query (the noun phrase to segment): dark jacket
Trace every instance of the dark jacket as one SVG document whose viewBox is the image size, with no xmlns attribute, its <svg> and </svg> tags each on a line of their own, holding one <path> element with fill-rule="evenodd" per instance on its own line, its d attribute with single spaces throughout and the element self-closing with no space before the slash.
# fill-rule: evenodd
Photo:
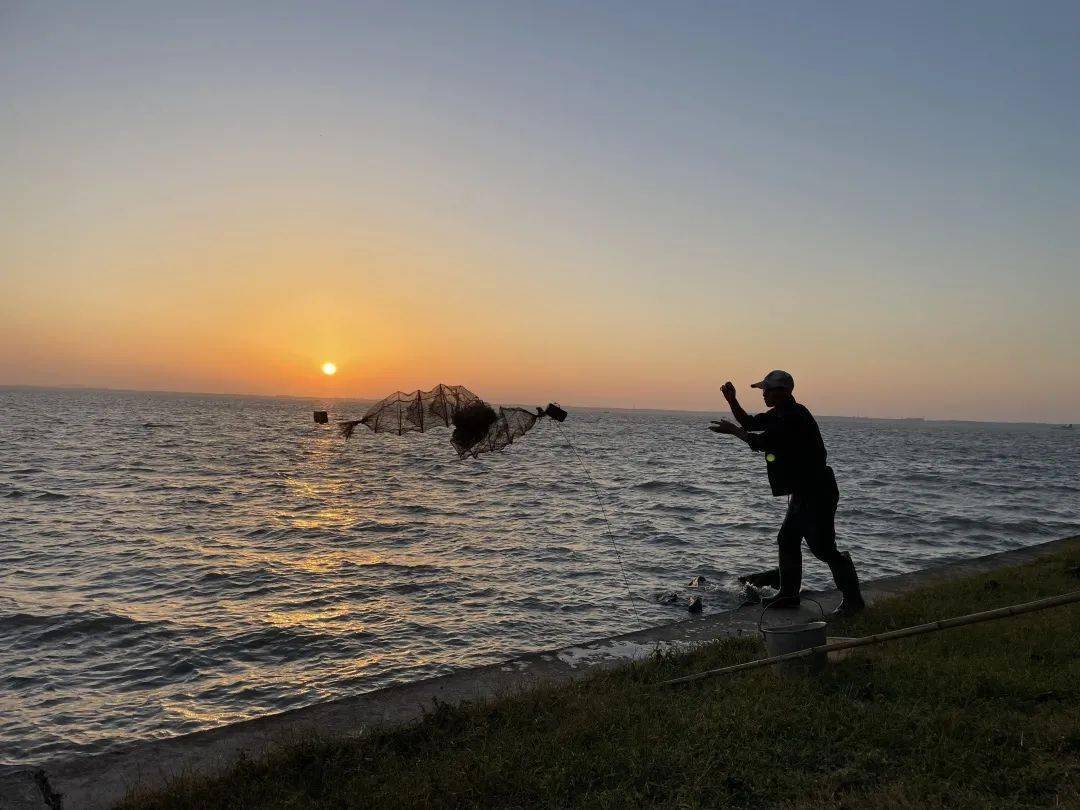
<svg viewBox="0 0 1080 810">
<path fill-rule="evenodd" d="M 806 407 L 792 400 L 772 408 L 764 413 L 747 417 L 743 424 L 748 431 L 752 431 L 749 442 L 752 449 L 765 453 L 770 484 L 774 496 L 789 495 L 814 495 L 836 485 L 828 482 L 830 478 L 826 465 L 827 453 L 816 421 Z"/>
</svg>

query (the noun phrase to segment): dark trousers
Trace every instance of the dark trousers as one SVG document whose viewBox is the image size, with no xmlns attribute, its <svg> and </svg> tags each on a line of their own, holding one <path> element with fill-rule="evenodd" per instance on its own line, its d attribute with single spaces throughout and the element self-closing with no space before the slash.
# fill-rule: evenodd
<svg viewBox="0 0 1080 810">
<path fill-rule="evenodd" d="M 853 590 L 857 593 L 858 586 L 853 565 L 849 556 L 837 551 L 834 521 L 839 495 L 831 469 L 827 469 L 827 476 L 821 487 L 809 492 L 796 493 L 791 496 L 785 518 L 778 534 L 779 563 L 781 594 L 794 596 L 800 592 L 802 573 L 802 541 L 805 540 L 812 554 L 828 565 L 838 588 L 847 595 Z"/>
</svg>

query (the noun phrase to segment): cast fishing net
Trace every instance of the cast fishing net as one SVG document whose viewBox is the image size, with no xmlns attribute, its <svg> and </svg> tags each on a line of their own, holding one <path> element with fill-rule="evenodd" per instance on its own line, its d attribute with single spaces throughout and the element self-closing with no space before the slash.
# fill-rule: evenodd
<svg viewBox="0 0 1080 810">
<path fill-rule="evenodd" d="M 373 405 L 361 419 L 340 423 L 340 431 L 346 439 L 350 438 L 358 425 L 364 425 L 375 432 L 387 432 L 399 435 L 413 431 L 424 432 L 435 427 L 453 427 L 451 442 L 460 458 L 503 449 L 530 430 L 539 418 L 548 416 L 562 422 L 566 417 L 566 412 L 551 403 L 544 409 L 538 407 L 535 412 L 515 407 L 494 409 L 465 387 L 440 384 L 429 391 L 396 392 Z"/>
</svg>

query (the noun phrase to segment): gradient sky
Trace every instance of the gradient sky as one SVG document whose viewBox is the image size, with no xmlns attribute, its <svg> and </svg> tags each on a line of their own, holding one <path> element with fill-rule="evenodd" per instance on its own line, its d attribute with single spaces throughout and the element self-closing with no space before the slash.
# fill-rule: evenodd
<svg viewBox="0 0 1080 810">
<path fill-rule="evenodd" d="M 756 406 L 747 385 L 775 366 L 795 374 L 798 396 L 819 413 L 1080 422 L 1080 3 L 448 3 L 62 3 L 0 1 L 0 383 L 367 397 L 444 382 L 465 384 L 491 400 L 719 410 L 719 385 L 730 377 Z M 318 371 L 325 359 L 341 369 L 333 380 Z"/>
</svg>

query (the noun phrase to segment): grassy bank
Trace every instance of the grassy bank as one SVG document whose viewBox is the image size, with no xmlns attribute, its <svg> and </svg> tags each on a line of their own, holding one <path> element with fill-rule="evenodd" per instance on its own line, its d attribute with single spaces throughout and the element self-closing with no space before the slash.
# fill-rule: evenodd
<svg viewBox="0 0 1080 810">
<path fill-rule="evenodd" d="M 415 727 L 344 741 L 313 741 L 237 767 L 218 779 L 182 779 L 163 793 L 130 797 L 127 808 L 447 806 L 474 805 L 507 806 L 864 806 L 871 803 L 891 807 L 1080 806 L 1080 606 L 1071 606 L 893 643 L 850 656 L 814 678 L 781 678 L 767 668 L 676 688 L 655 686 L 662 679 L 760 656 L 761 646 L 749 639 L 725 641 L 686 655 L 667 656 L 565 687 L 543 690 L 488 705 L 440 708 Z M 881 603 L 862 617 L 832 627 L 832 635 L 861 635 L 1080 589 L 1080 539 L 1061 554 L 1027 565 L 934 587 Z"/>
</svg>

